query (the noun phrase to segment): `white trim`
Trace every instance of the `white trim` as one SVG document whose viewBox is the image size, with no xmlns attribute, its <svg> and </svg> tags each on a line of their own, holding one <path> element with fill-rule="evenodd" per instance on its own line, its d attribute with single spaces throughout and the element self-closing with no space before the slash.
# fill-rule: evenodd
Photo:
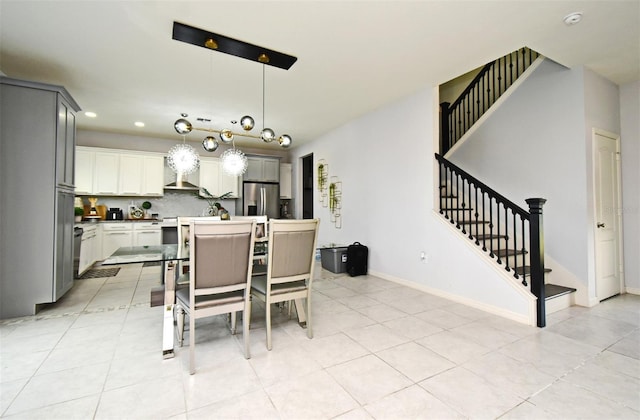
<svg viewBox="0 0 640 420">
<path fill-rule="evenodd" d="M 510 97 L 525 80 L 529 78 L 536 68 L 537 69 L 545 59 L 545 56 L 539 55 L 536 59 L 525 71 L 493 104 L 469 129 L 447 152 L 443 157 L 447 158 L 466 142 L 469 138 L 484 122 L 487 119 Z"/>
<path fill-rule="evenodd" d="M 626 293 L 630 294 L 639 295 L 640 295 L 640 288 L 634 288 L 626 287 Z"/>
</svg>

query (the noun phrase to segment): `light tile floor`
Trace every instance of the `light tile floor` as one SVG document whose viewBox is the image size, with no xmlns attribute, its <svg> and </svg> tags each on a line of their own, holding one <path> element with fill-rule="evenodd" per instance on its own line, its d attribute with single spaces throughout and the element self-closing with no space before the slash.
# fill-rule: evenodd
<svg viewBox="0 0 640 420">
<path fill-rule="evenodd" d="M 526 326 L 371 276 L 349 277 L 319 269 L 313 295 L 314 338 L 310 340 L 296 322 L 276 310 L 272 352 L 265 349 L 264 308 L 256 303 L 252 312 L 251 360 L 243 359 L 241 331 L 233 337 L 226 328 L 223 316 L 197 322 L 196 375 L 188 375 L 188 345 L 176 349 L 175 359 L 161 359 L 161 307 L 149 307 L 150 289 L 159 283 L 160 267 L 124 266 L 116 277 L 80 280 L 61 301 L 44 309 L 37 316 L 0 321 L 0 416 L 10 418 L 47 419 L 217 419 L 232 418 L 289 419 L 526 418 L 533 419 L 640 418 L 640 296 L 621 295 L 590 309 L 575 307 L 551 315 L 545 330 Z"/>
</svg>

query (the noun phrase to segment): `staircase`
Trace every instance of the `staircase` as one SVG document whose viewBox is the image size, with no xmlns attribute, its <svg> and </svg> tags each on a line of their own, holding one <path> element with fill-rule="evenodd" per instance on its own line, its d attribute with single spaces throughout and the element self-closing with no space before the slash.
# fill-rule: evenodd
<svg viewBox="0 0 640 420">
<path fill-rule="evenodd" d="M 441 143 L 440 152 L 444 156 L 484 114 L 516 81 L 531 65 L 540 56 L 537 52 L 526 47 L 524 47 L 485 65 L 461 94 L 453 103 L 444 102 L 440 104 L 441 112 Z"/>
<path fill-rule="evenodd" d="M 537 326 L 542 327 L 546 326 L 546 314 L 571 306 L 574 289 L 547 283 L 551 270 L 544 266 L 544 241 L 542 208 L 546 200 L 539 198 L 526 199 L 530 210 L 525 210 L 438 154 L 435 154 L 439 167 L 440 196 L 439 213 L 463 235 L 486 253 L 488 257 L 503 267 L 507 275 L 518 281 L 537 298 Z"/>
<path fill-rule="evenodd" d="M 441 154 L 435 154 L 439 167 L 440 202 L 439 207 L 440 214 L 505 270 L 506 274 L 518 281 L 537 298 L 537 326 L 542 327 L 546 326 L 546 315 L 572 305 L 575 289 L 552 284 L 547 282 L 551 272 L 544 264 L 544 242 L 542 208 L 546 200 L 539 198 L 526 199 L 530 210 L 525 210 L 461 169 L 443 157 L 538 58 L 539 54 L 526 46 L 484 66 L 462 93 L 452 104 L 445 102 L 441 103 Z"/>
</svg>

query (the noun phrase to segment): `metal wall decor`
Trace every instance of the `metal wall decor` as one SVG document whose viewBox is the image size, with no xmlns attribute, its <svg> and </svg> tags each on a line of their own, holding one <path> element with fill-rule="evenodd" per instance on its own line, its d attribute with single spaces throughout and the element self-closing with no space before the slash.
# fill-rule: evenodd
<svg viewBox="0 0 640 420">
<path fill-rule="evenodd" d="M 323 159 L 319 159 L 317 166 L 317 185 L 319 193 L 319 200 L 324 208 L 328 206 L 328 196 L 327 192 L 329 176 L 328 175 L 329 168 L 327 162 Z"/>
<path fill-rule="evenodd" d="M 329 188 L 329 208 L 331 215 L 331 221 L 335 226 L 339 230 L 342 226 L 341 212 L 342 196 L 342 183 L 336 176 L 332 176 L 330 181 Z"/>
</svg>

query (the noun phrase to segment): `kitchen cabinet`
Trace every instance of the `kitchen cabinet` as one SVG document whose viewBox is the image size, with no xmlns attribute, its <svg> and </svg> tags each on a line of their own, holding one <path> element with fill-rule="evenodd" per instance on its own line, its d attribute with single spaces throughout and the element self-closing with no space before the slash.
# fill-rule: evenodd
<svg viewBox="0 0 640 420">
<path fill-rule="evenodd" d="M 116 222 L 114 223 L 104 223 L 102 227 L 103 228 L 102 249 L 103 254 L 101 259 L 106 259 L 115 252 L 118 248 L 127 246 L 130 247 L 134 245 L 133 240 L 133 236 L 132 223 L 122 222 Z"/>
<path fill-rule="evenodd" d="M 76 158 L 75 175 L 76 187 L 75 191 L 77 195 L 86 194 L 88 195 L 93 193 L 93 172 L 95 164 L 95 153 L 94 153 L 83 148 L 78 147 L 76 151 Z"/>
<path fill-rule="evenodd" d="M 144 196 L 159 196 L 163 195 L 163 165 L 164 163 L 162 155 L 133 154 L 125 153 L 120 154 L 119 186 L 118 193 L 121 195 Z"/>
<path fill-rule="evenodd" d="M 82 226 L 83 232 L 80 250 L 78 275 L 80 275 L 84 273 L 100 258 L 97 253 L 98 249 L 98 233 L 99 229 L 97 224 L 85 224 Z"/>
<path fill-rule="evenodd" d="M 0 113 L 2 121 L 0 126 L 0 177 L 2 184 L 0 191 L 0 250 L 0 319 L 34 315 L 42 304 L 55 302 L 73 286 L 74 173 L 75 139 L 75 113 L 81 109 L 64 87 L 0 77 Z"/>
<path fill-rule="evenodd" d="M 280 170 L 279 159 L 275 158 L 261 157 L 252 156 L 247 158 L 248 162 L 247 170 L 243 177 L 243 181 L 272 182 L 279 182 L 279 168 Z"/>
<path fill-rule="evenodd" d="M 117 195 L 119 191 L 119 173 L 120 163 L 119 154 L 116 152 L 103 151 L 95 153 L 94 164 L 93 190 L 91 194 L 98 195 Z"/>
<path fill-rule="evenodd" d="M 292 164 L 288 163 L 280 163 L 280 199 L 292 199 Z"/>
<path fill-rule="evenodd" d="M 162 244 L 162 236 L 161 227 L 158 222 L 133 222 L 133 238 L 134 246 L 154 246 Z"/>
<path fill-rule="evenodd" d="M 230 176 L 224 172 L 220 159 L 216 158 L 201 158 L 199 174 L 199 185 L 201 188 L 205 188 L 214 196 L 219 196 L 228 192 L 231 192 L 231 198 L 238 198 L 238 177 Z"/>
<path fill-rule="evenodd" d="M 158 222 L 107 222 L 102 224 L 102 255 L 101 259 L 106 259 L 116 251 L 119 247 L 129 246 L 153 246 L 162 244 L 162 238 L 161 227 Z"/>
<path fill-rule="evenodd" d="M 97 195 L 154 196 L 163 196 L 164 159 L 162 154 L 157 153 L 125 151 L 114 149 L 109 149 L 86 147 L 77 147 L 76 179 L 81 184 L 76 193 L 86 195 Z"/>
</svg>

